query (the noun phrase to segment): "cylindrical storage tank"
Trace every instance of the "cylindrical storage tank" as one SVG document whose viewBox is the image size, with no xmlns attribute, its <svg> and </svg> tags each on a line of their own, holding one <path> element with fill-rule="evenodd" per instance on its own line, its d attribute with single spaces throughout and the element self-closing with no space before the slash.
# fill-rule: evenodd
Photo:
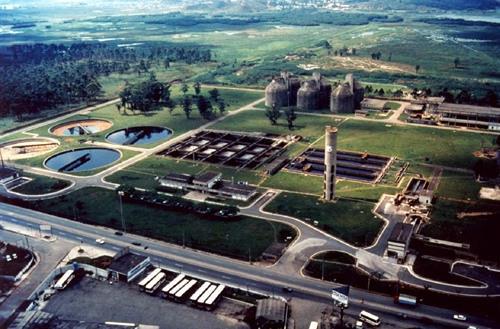
<svg viewBox="0 0 500 329">
<path fill-rule="evenodd" d="M 288 105 L 288 90 L 286 84 L 281 80 L 275 80 L 273 79 L 270 84 L 266 87 L 265 92 L 265 106 L 271 107 L 274 105 L 278 107 L 284 107 Z"/>
<path fill-rule="evenodd" d="M 319 88 L 317 86 L 316 82 L 312 81 L 305 81 L 302 85 L 298 91 L 297 98 L 297 108 L 306 111 L 312 111 L 318 109 L 320 92 Z"/>
<path fill-rule="evenodd" d="M 349 83 L 343 83 L 336 88 L 332 93 L 331 97 L 330 108 L 331 112 L 336 113 L 354 113 L 354 95 L 351 90 Z"/>
<path fill-rule="evenodd" d="M 364 94 L 365 90 L 360 83 L 356 80 L 354 80 L 354 105 L 355 109 L 360 109 L 361 107 L 361 102 L 362 102 L 364 98 Z"/>
</svg>

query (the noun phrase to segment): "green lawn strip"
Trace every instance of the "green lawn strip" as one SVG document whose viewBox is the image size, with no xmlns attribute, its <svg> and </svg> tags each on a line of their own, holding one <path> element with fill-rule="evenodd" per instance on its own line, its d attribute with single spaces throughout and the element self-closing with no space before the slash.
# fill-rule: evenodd
<svg viewBox="0 0 500 329">
<path fill-rule="evenodd" d="M 386 103 L 386 107 L 387 107 L 391 110 L 396 110 L 400 108 L 401 104 L 396 102 L 388 102 Z"/>
<path fill-rule="evenodd" d="M 123 206 L 126 229 L 129 232 L 182 245 L 183 237 L 187 246 L 241 259 L 248 259 L 249 253 L 254 260 L 275 240 L 275 233 L 277 238 L 295 234 L 289 226 L 278 223 L 273 223 L 260 219 L 245 217 L 235 221 L 211 220 L 205 219 L 196 214 L 170 211 L 139 204 L 125 202 Z M 76 213 L 78 220 L 87 223 L 106 226 L 116 229 L 121 229 L 119 202 L 116 192 L 98 188 L 86 188 L 64 196 L 49 200 L 38 201 L 31 203 L 38 210 L 63 216 L 73 219 Z"/>
<path fill-rule="evenodd" d="M 343 198 L 359 199 L 368 201 L 373 202 L 378 202 L 382 194 L 387 194 L 394 195 L 398 193 L 402 189 L 392 186 L 382 185 L 362 183 L 344 180 L 342 180 L 337 183 L 336 188 L 336 196 Z"/>
<path fill-rule="evenodd" d="M 444 170 L 441 177 L 438 187 L 436 191 L 436 195 L 443 197 L 452 198 L 462 200 L 479 200 L 479 191 L 481 187 L 486 185 L 477 182 L 474 177 L 472 173 L 470 174 L 445 170 Z"/>
<path fill-rule="evenodd" d="M 58 191 L 63 189 L 69 186 L 71 182 L 67 181 L 58 179 L 24 172 L 22 176 L 32 178 L 31 181 L 16 188 L 12 191 L 23 194 L 32 195 L 44 194 Z"/>
<path fill-rule="evenodd" d="M 255 132 L 270 133 L 282 135 L 286 135 L 291 134 L 303 136 L 302 142 L 307 143 L 312 143 L 324 133 L 324 126 L 329 125 L 335 126 L 339 124 L 339 119 L 298 114 L 298 117 L 294 123 L 295 127 L 293 130 L 289 130 L 283 116 L 278 120 L 278 124 L 273 126 L 265 115 L 264 111 L 257 110 L 243 112 L 233 116 L 229 117 L 213 126 L 212 128 L 216 129 L 232 131 Z"/>
<path fill-rule="evenodd" d="M 294 193 L 281 193 L 264 209 L 267 211 L 292 216 L 303 220 L 318 221 L 318 228 L 347 242 L 357 246 L 368 246 L 373 242 L 383 225 L 383 221 L 371 213 L 374 204 L 372 203 L 341 199 L 338 200 L 334 203 L 328 203 L 321 201 L 318 197 L 302 195 Z"/>
<path fill-rule="evenodd" d="M 323 177 L 314 175 L 307 175 L 285 171 L 282 170 L 276 174 L 265 179 L 261 185 L 261 187 L 273 188 L 288 191 L 292 191 L 300 193 L 305 193 L 314 194 L 320 196 L 323 192 Z"/>
</svg>

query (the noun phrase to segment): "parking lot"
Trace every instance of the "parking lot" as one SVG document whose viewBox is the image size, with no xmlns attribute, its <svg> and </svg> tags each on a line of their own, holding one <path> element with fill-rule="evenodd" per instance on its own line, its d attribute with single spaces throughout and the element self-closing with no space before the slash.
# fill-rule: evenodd
<svg viewBox="0 0 500 329">
<path fill-rule="evenodd" d="M 156 296 L 151 296 L 144 292 L 140 292 L 136 286 L 123 283 L 117 283 L 111 284 L 86 277 L 81 281 L 53 295 L 44 309 L 44 311 L 52 313 L 62 319 L 99 323 L 108 321 L 155 325 L 163 329 L 192 328 L 200 328 L 201 323 L 203 328 L 210 329 L 233 328 L 246 329 L 250 327 L 245 323 L 224 315 L 232 307 L 224 307 L 224 302 L 214 313 L 203 311 L 181 304 L 171 302 Z"/>
</svg>

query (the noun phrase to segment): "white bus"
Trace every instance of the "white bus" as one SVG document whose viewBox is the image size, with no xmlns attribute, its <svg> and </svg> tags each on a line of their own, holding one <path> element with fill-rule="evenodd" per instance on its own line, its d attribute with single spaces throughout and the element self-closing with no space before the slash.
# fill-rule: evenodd
<svg viewBox="0 0 500 329">
<path fill-rule="evenodd" d="M 67 270 L 59 279 L 54 286 L 55 289 L 61 290 L 65 289 L 68 285 L 73 279 L 75 277 L 73 268 L 69 270 Z"/>
<path fill-rule="evenodd" d="M 225 289 L 225 285 L 220 284 L 210 296 L 206 301 L 205 304 L 208 309 L 212 308 L 217 302 L 222 294 L 223 290 Z"/>
<path fill-rule="evenodd" d="M 189 302 L 191 303 L 195 303 L 199 298 L 206 290 L 211 284 L 210 282 L 204 282 L 193 294 L 190 298 Z"/>
<path fill-rule="evenodd" d="M 182 301 L 184 298 L 186 294 L 198 281 L 193 279 L 194 280 L 191 280 L 185 285 L 175 294 L 175 300 Z"/>
<path fill-rule="evenodd" d="M 318 322 L 314 321 L 312 321 L 309 326 L 309 329 L 317 329 L 319 327 Z"/>
<path fill-rule="evenodd" d="M 164 297 L 167 297 L 168 292 L 173 288 L 186 277 L 185 276 L 184 274 L 179 274 L 170 282 L 162 288 L 162 292 Z"/>
<path fill-rule="evenodd" d="M 369 324 L 373 326 L 379 326 L 380 324 L 380 318 L 377 316 L 368 312 L 363 310 L 363 311 L 360 312 L 359 317 L 360 320 Z"/>
<path fill-rule="evenodd" d="M 143 291 L 148 283 L 161 272 L 161 270 L 160 268 L 156 268 L 152 271 L 144 278 L 138 283 L 138 285 L 141 291 Z"/>
<path fill-rule="evenodd" d="M 187 279 L 185 279 L 183 280 L 169 291 L 168 294 L 169 297 L 173 297 L 191 280 Z"/>
<path fill-rule="evenodd" d="M 146 285 L 145 290 L 147 293 L 151 294 L 155 293 L 160 286 L 166 279 L 166 273 L 162 272 L 161 272 L 156 276 Z"/>
<path fill-rule="evenodd" d="M 201 296 L 197 301 L 198 306 L 199 306 L 203 307 L 205 303 L 213 292 L 214 292 L 217 287 L 217 285 L 211 285 Z"/>
</svg>

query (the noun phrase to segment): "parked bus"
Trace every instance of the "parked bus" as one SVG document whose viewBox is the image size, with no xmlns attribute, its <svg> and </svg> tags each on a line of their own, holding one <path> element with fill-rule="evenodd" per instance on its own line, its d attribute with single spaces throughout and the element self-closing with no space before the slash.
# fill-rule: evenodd
<svg viewBox="0 0 500 329">
<path fill-rule="evenodd" d="M 199 298 L 206 290 L 211 284 L 210 282 L 204 282 L 191 296 L 189 300 L 189 301 L 191 304 L 196 303 L 196 302 Z"/>
<path fill-rule="evenodd" d="M 197 305 L 203 308 L 205 303 L 215 290 L 217 287 L 217 285 L 211 285 L 201 296 L 197 301 Z"/>
<path fill-rule="evenodd" d="M 156 268 L 152 271 L 144 278 L 138 283 L 138 285 L 141 291 L 144 291 L 145 288 L 148 283 L 161 272 L 161 270 L 160 268 Z"/>
<path fill-rule="evenodd" d="M 59 279 L 54 286 L 55 289 L 61 290 L 65 289 L 75 276 L 73 268 L 69 270 L 67 270 Z"/>
<path fill-rule="evenodd" d="M 155 293 L 160 286 L 164 283 L 166 279 L 166 274 L 163 272 L 161 272 L 156 276 L 146 285 L 145 290 L 147 293 L 151 294 Z"/>
<path fill-rule="evenodd" d="M 162 293 L 164 298 L 165 297 L 166 298 L 169 291 L 185 278 L 185 275 L 183 274 L 179 274 L 170 282 L 162 288 Z"/>
<path fill-rule="evenodd" d="M 373 326 L 379 326 L 380 324 L 380 318 L 377 316 L 368 312 L 363 310 L 363 311 L 360 312 L 359 316 L 360 320 L 369 324 Z"/>
<path fill-rule="evenodd" d="M 193 279 L 194 280 L 191 280 L 185 285 L 176 293 L 174 298 L 175 298 L 176 301 L 182 301 L 184 300 L 187 293 L 198 281 Z"/>
<path fill-rule="evenodd" d="M 220 298 L 224 289 L 225 289 L 225 285 L 220 284 L 205 302 L 206 308 L 209 309 L 213 308 Z"/>
<path fill-rule="evenodd" d="M 318 322 L 314 321 L 312 321 L 309 326 L 309 329 L 315 329 L 319 328 Z"/>
<path fill-rule="evenodd" d="M 175 297 L 175 295 L 191 280 L 187 279 L 184 279 L 174 287 L 168 292 L 168 297 Z"/>
</svg>

